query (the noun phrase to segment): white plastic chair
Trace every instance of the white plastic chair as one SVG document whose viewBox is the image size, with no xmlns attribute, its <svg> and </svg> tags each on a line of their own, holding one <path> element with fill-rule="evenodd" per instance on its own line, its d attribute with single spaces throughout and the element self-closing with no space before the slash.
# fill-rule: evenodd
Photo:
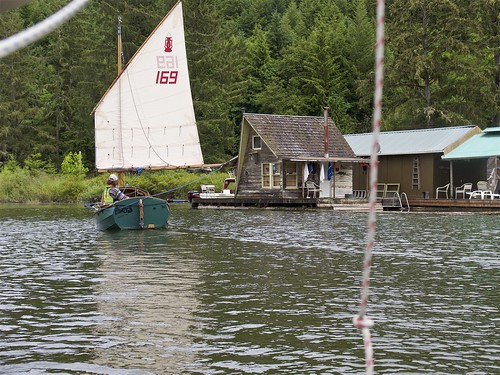
<svg viewBox="0 0 500 375">
<path fill-rule="evenodd" d="M 311 192 L 313 198 L 316 198 L 316 194 L 319 192 L 320 192 L 319 186 L 317 185 L 312 181 L 306 181 L 306 187 L 307 191 L 306 194 L 307 198 L 311 198 Z"/>
<path fill-rule="evenodd" d="M 213 185 L 208 185 L 202 184 L 201 187 L 201 191 L 202 193 L 207 195 L 211 195 L 215 194 L 215 186 Z"/>
<path fill-rule="evenodd" d="M 489 196 L 492 200 L 494 198 L 492 190 L 491 190 L 487 181 L 479 181 L 478 180 L 477 185 L 478 190 L 471 192 L 470 197 L 470 199 L 480 197 L 480 199 L 484 199 Z"/>
<path fill-rule="evenodd" d="M 469 196 L 472 190 L 472 183 L 464 183 L 464 184 L 460 186 L 455 189 L 455 197 L 457 200 L 460 193 L 465 200 L 467 193 Z"/>
<path fill-rule="evenodd" d="M 440 187 L 437 187 L 436 192 L 436 199 L 440 198 L 439 197 L 439 193 L 445 193 L 447 200 L 449 197 L 448 192 L 450 185 L 450 183 L 449 183 L 445 185 Z"/>
<path fill-rule="evenodd" d="M 488 191 L 490 190 L 489 185 L 487 181 L 479 181 L 478 180 L 477 185 L 478 190 L 483 191 Z"/>
</svg>

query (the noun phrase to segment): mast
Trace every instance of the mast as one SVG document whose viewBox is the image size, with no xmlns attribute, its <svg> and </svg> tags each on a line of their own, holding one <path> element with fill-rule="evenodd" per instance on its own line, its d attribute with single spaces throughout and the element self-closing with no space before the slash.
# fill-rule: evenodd
<svg viewBox="0 0 500 375">
<path fill-rule="evenodd" d="M 121 16 L 118 17 L 117 42 L 118 46 L 117 51 L 117 76 L 118 74 L 119 76 L 122 71 L 122 42 L 121 31 L 122 21 Z"/>
<path fill-rule="evenodd" d="M 117 76 L 119 76 L 123 70 L 122 65 L 122 55 L 123 57 L 122 48 L 122 20 L 121 16 L 118 16 L 117 35 Z M 119 171 L 119 179 L 118 183 L 120 187 L 125 185 L 124 179 L 125 179 L 123 171 Z M 122 136 L 121 133 L 122 124 L 121 117 L 121 94 L 119 101 L 120 125 L 120 140 Z M 121 82 L 119 82 L 120 88 L 120 94 L 121 92 Z M 120 148 L 120 153 L 122 150 Z"/>
</svg>

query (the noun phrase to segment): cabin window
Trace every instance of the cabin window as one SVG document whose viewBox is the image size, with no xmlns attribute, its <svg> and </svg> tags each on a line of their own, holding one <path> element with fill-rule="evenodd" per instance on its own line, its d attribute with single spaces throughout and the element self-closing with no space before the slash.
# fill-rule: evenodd
<svg viewBox="0 0 500 375">
<path fill-rule="evenodd" d="M 253 136 L 252 141 L 252 146 L 253 150 L 260 150 L 262 147 L 262 141 L 260 137 L 258 136 Z"/>
<path fill-rule="evenodd" d="M 292 163 L 290 162 L 285 164 L 285 176 L 286 180 L 285 183 L 285 187 L 288 189 L 296 189 L 298 186 L 298 177 L 297 179 L 298 173 L 298 163 Z"/>
<path fill-rule="evenodd" d="M 261 166 L 262 184 L 262 188 L 280 188 L 282 183 L 281 170 L 281 163 L 263 163 Z"/>
</svg>

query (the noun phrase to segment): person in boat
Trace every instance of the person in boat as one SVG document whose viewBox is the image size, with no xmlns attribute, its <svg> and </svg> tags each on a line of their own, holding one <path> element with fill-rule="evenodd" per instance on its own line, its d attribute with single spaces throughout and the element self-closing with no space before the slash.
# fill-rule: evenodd
<svg viewBox="0 0 500 375">
<path fill-rule="evenodd" d="M 101 201 L 101 204 L 106 205 L 112 204 L 114 202 L 123 200 L 129 198 L 117 187 L 118 183 L 118 178 L 115 174 L 111 174 L 108 178 L 106 187 L 105 187 Z"/>
</svg>

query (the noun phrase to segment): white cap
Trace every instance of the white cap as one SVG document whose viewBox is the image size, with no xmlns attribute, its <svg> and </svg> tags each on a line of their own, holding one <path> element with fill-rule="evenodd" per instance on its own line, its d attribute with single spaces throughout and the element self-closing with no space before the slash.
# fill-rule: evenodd
<svg viewBox="0 0 500 375">
<path fill-rule="evenodd" d="M 118 181 L 118 177 L 114 174 L 111 174 L 108 179 L 108 180 L 113 181 Z"/>
</svg>

